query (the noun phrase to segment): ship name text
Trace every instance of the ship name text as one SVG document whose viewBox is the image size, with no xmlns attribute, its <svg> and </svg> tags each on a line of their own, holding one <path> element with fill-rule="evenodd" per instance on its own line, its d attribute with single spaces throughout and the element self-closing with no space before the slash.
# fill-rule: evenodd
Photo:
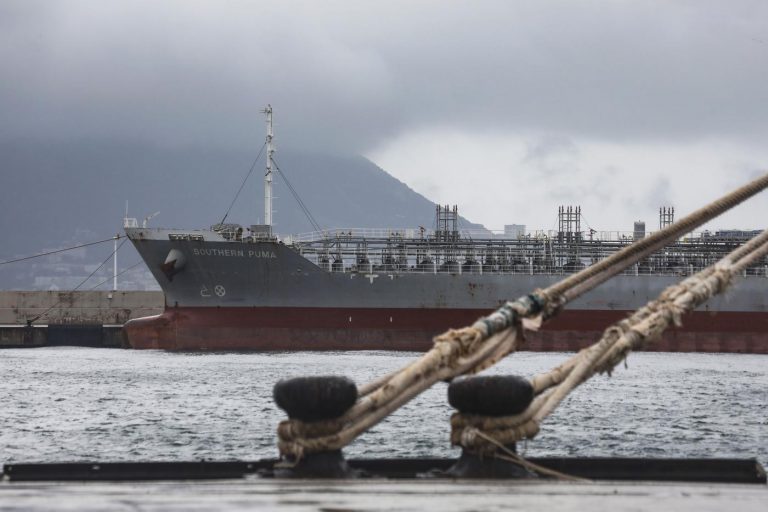
<svg viewBox="0 0 768 512">
<path fill-rule="evenodd" d="M 236 257 L 261 258 L 264 259 L 276 259 L 277 257 L 273 251 L 263 250 L 249 250 L 229 249 L 207 248 L 193 248 L 193 254 L 197 256 L 213 256 Z"/>
</svg>

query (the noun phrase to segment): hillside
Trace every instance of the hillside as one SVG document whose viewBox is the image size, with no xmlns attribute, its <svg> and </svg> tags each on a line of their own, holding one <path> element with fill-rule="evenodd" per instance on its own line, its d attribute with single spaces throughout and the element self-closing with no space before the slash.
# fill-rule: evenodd
<svg viewBox="0 0 768 512">
<path fill-rule="evenodd" d="M 93 141 L 73 143 L 18 141 L 0 143 L 0 170 L 3 185 L 0 189 L 0 228 L 4 236 L 0 249 L 0 261 L 84 242 L 106 238 L 120 231 L 126 200 L 130 216 L 141 219 L 159 210 L 159 215 L 150 221 L 150 225 L 184 228 L 207 227 L 221 220 L 251 166 L 257 153 L 198 147 L 168 148 L 139 144 Z M 433 225 L 434 204 L 363 157 L 346 155 L 331 155 L 281 149 L 276 155 L 276 161 L 318 223 L 324 228 L 359 227 L 429 227 Z M 113 245 L 108 244 L 24 263 L 0 266 L 0 289 L 73 288 L 110 254 Z M 263 218 L 263 188 L 264 160 L 263 155 L 226 220 L 247 225 L 261 222 Z M 281 177 L 276 175 L 274 190 L 275 231 L 284 234 L 312 231 L 311 224 L 298 206 Z M 147 272 L 133 272 L 121 280 L 129 287 L 146 288 L 154 285 Z M 127 243 L 120 251 L 118 261 L 121 269 L 138 261 L 138 256 Z M 482 227 L 463 220 L 464 227 Z M 103 271 L 97 274 L 108 278 L 109 272 Z"/>
</svg>

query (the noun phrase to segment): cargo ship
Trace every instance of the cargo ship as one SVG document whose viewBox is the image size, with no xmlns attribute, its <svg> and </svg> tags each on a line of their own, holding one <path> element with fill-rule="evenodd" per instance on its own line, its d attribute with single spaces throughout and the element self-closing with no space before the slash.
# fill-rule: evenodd
<svg viewBox="0 0 768 512">
<path fill-rule="evenodd" d="M 434 336 L 450 328 L 468 325 L 507 301 L 547 286 L 607 256 L 646 235 L 644 223 L 636 223 L 631 233 L 581 231 L 579 206 L 559 207 L 557 230 L 526 232 L 521 226 L 502 233 L 460 230 L 456 207 L 436 205 L 433 229 L 336 229 L 283 237 L 272 233 L 272 110 L 267 106 L 267 172 L 265 176 L 265 224 L 244 227 L 233 224 L 218 224 L 202 231 L 142 227 L 133 219 L 125 219 L 125 231 L 165 293 L 165 308 L 163 314 L 130 320 L 123 326 L 130 346 L 137 349 L 294 351 L 303 350 L 428 350 Z M 758 232 L 736 230 L 693 233 L 658 252 L 576 300 L 539 331 L 526 333 L 526 351 L 574 351 L 595 342 L 605 328 L 657 296 L 664 288 L 713 263 Z M 682 326 L 669 331 L 652 348 L 658 351 L 768 353 L 768 260 L 749 268 L 735 288 L 685 318 Z M 659 227 L 674 221 L 674 209 L 660 208 Z"/>
</svg>

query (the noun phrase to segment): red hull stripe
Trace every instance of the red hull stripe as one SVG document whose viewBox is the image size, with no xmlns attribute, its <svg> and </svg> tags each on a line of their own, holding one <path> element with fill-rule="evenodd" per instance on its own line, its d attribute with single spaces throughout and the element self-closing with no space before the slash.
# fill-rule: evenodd
<svg viewBox="0 0 768 512">
<path fill-rule="evenodd" d="M 449 328 L 469 325 L 488 310 L 324 308 L 168 308 L 162 315 L 133 320 L 124 325 L 129 343 L 134 348 L 156 348 L 172 350 L 411 350 L 423 351 L 431 347 L 431 338 Z M 649 348 L 665 351 L 768 353 L 768 312 L 695 312 L 683 318 L 684 326 L 670 330 Z M 577 350 L 596 341 L 607 326 L 628 316 L 629 311 L 595 310 L 564 310 L 540 332 L 526 334 L 526 349 L 537 351 L 566 351 Z"/>
</svg>

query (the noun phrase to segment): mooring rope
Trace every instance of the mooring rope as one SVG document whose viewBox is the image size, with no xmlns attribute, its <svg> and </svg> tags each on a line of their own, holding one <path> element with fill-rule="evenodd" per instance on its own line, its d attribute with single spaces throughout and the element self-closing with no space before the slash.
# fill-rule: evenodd
<svg viewBox="0 0 768 512">
<path fill-rule="evenodd" d="M 95 275 L 108 261 L 114 257 L 117 252 L 127 240 L 127 237 L 122 237 L 123 239 L 121 243 L 112 251 L 102 263 L 98 266 L 82 281 L 75 287 L 70 292 L 76 291 Z M 27 319 L 27 326 L 31 326 L 35 322 L 46 315 L 61 304 L 65 300 L 61 297 L 58 301 L 38 315 L 31 319 Z M 120 236 L 114 238 L 116 239 Z"/>
<path fill-rule="evenodd" d="M 451 419 L 451 442 L 477 453 L 495 453 L 499 444 L 504 445 L 535 437 L 541 424 L 576 387 L 598 373 L 609 373 L 633 350 L 641 348 L 659 338 L 663 331 L 673 325 L 681 326 L 681 316 L 693 310 L 715 295 L 723 293 L 746 268 L 768 255 L 768 229 L 733 251 L 713 265 L 679 283 L 666 288 L 658 298 L 648 303 L 628 318 L 607 328 L 600 340 L 549 372 L 535 376 L 531 381 L 535 397 L 526 410 L 514 416 L 492 417 L 455 413 Z"/>
<path fill-rule="evenodd" d="M 588 482 L 592 480 L 560 472 L 540 465 L 527 460 L 523 457 L 497 441 L 497 440 L 487 435 L 482 432 L 478 431 L 477 436 L 483 438 L 489 443 L 495 446 L 498 450 L 493 457 L 503 460 L 514 463 L 520 466 L 540 474 L 554 477 L 565 481 Z"/>
<path fill-rule="evenodd" d="M 768 173 L 696 211 L 675 223 L 544 290 L 537 290 L 531 294 L 507 303 L 491 314 L 481 318 L 471 326 L 460 329 L 452 329 L 436 337 L 434 347 L 418 359 L 399 371 L 360 387 L 358 402 L 339 419 L 307 423 L 294 419 L 281 422 L 278 429 L 280 455 L 300 459 L 304 454 L 340 449 L 404 404 L 437 382 L 468 373 L 474 373 L 491 366 L 518 348 L 524 341 L 522 337 L 523 322 L 542 323 L 558 313 L 564 305 L 670 243 L 768 187 Z M 538 431 L 538 422 L 528 423 L 528 417 L 518 438 L 531 437 Z M 546 391 L 533 401 L 543 406 L 543 399 L 550 397 L 550 391 Z M 570 378 L 574 366 L 564 378 Z"/>
<path fill-rule="evenodd" d="M 3 261 L 0 261 L 0 265 L 4 265 L 33 259 L 69 251 L 113 241 L 122 238 L 126 238 L 123 236 L 118 234 L 106 239 L 80 244 L 73 246 L 54 250 L 36 254 Z"/>
</svg>

